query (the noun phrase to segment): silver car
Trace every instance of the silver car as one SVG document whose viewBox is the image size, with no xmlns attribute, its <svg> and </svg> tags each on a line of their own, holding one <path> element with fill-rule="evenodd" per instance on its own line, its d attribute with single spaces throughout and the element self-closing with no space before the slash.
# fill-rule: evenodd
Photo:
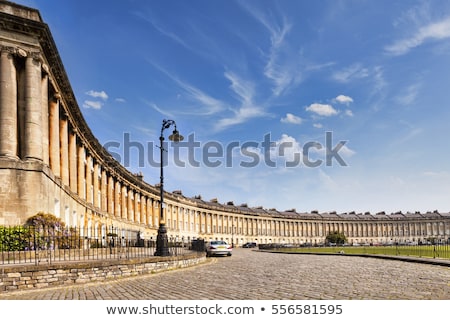
<svg viewBox="0 0 450 320">
<path fill-rule="evenodd" d="M 231 256 L 232 254 L 232 246 L 225 241 L 221 240 L 215 240 L 207 242 L 206 242 L 205 246 L 206 254 L 209 257 L 215 255 L 222 255 Z"/>
</svg>

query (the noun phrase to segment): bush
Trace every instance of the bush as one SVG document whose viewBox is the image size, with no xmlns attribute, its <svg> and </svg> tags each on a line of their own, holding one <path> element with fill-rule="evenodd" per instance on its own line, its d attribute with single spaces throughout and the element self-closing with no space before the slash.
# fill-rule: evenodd
<svg viewBox="0 0 450 320">
<path fill-rule="evenodd" d="M 32 233 L 29 228 L 21 226 L 0 226 L 0 251 L 20 251 L 24 250 L 29 249 L 32 237 Z"/>
</svg>

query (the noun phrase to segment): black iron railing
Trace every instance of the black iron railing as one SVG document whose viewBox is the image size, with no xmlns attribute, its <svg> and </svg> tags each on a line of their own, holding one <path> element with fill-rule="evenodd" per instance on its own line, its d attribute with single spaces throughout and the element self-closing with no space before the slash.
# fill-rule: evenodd
<svg viewBox="0 0 450 320">
<path fill-rule="evenodd" d="M 51 226 L 24 226 L 6 227 L 0 226 L 0 265 L 15 264 L 38 264 L 69 261 L 77 261 L 111 259 L 133 259 L 154 256 L 156 248 L 156 239 L 143 239 L 139 232 L 114 228 L 103 230 L 81 228 L 59 228 Z M 181 239 L 169 237 L 169 252 L 171 256 L 183 255 L 193 251 L 203 251 L 195 242 L 189 242 L 183 238 Z"/>
</svg>

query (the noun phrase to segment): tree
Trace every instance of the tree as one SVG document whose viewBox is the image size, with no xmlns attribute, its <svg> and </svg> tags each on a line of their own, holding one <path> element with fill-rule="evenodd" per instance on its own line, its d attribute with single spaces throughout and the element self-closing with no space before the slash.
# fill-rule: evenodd
<svg viewBox="0 0 450 320">
<path fill-rule="evenodd" d="M 326 242 L 329 243 L 334 243 L 340 245 L 341 245 L 347 242 L 347 239 L 344 233 L 342 232 L 336 231 L 332 231 L 334 232 L 330 232 L 326 237 Z"/>
</svg>

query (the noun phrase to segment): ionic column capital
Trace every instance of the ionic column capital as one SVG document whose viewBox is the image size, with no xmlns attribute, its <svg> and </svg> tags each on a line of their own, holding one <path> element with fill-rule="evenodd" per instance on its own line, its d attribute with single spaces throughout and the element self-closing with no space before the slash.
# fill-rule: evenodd
<svg viewBox="0 0 450 320">
<path fill-rule="evenodd" d="M 0 53 L 6 53 L 9 55 L 7 56 L 12 56 L 16 54 L 16 48 L 9 46 L 0 46 Z"/>
</svg>

